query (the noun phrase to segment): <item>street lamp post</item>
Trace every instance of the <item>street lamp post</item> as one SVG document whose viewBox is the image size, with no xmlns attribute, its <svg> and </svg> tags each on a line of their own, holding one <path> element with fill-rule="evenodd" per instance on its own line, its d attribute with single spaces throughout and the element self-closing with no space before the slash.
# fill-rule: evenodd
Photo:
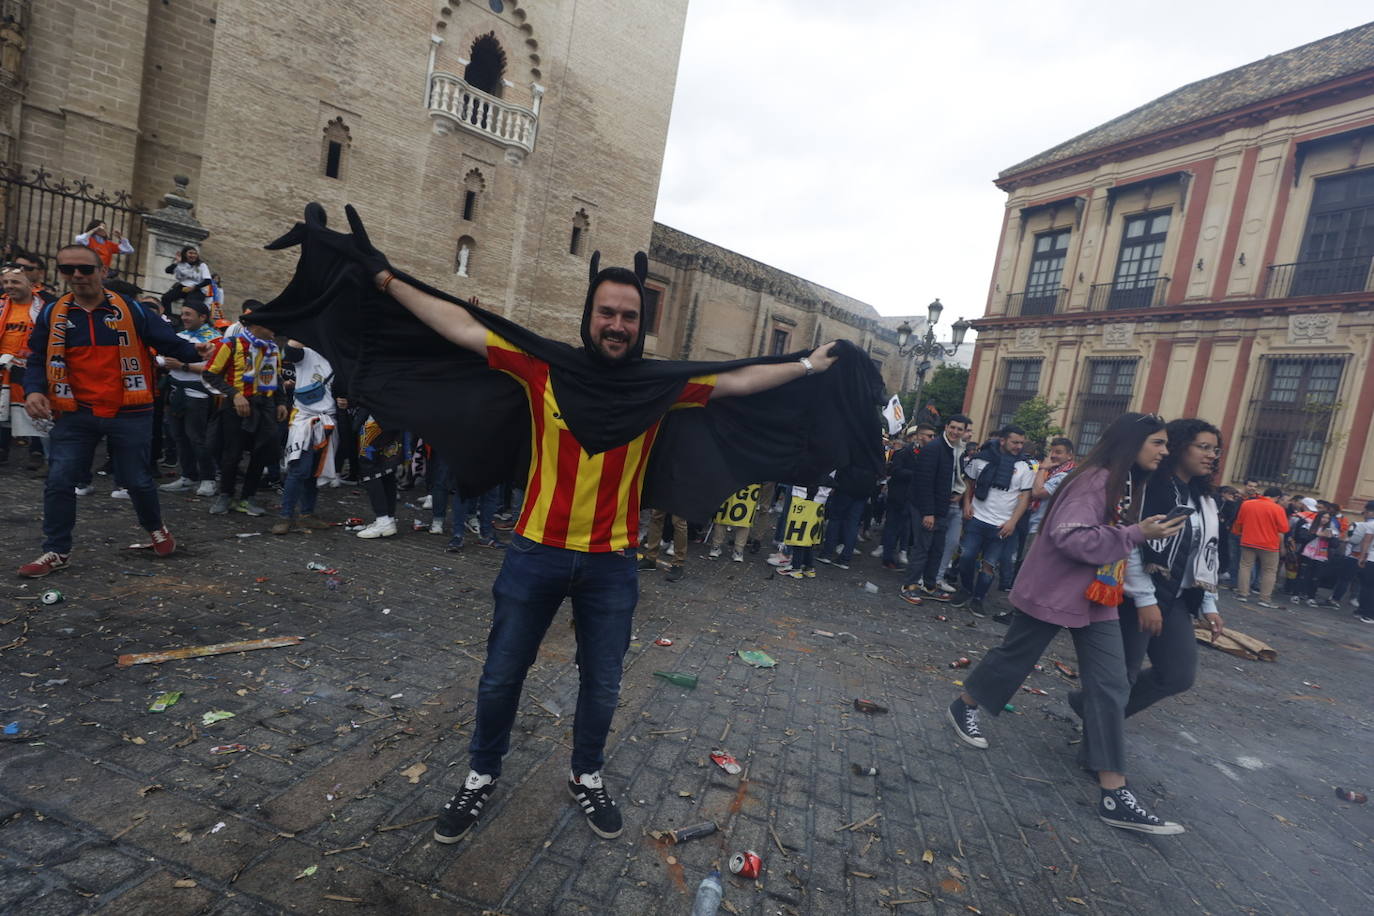
<svg viewBox="0 0 1374 916">
<path fill-rule="evenodd" d="M 940 358 L 954 355 L 962 344 L 971 323 L 961 318 L 951 326 L 952 346 L 947 346 L 937 341 L 934 329 L 938 322 L 944 307 L 937 297 L 928 307 L 927 323 L 924 335 L 913 339 L 911 326 L 904 321 L 897 330 L 898 353 L 919 361 L 916 368 L 918 380 L 912 413 L 918 413 L 921 408 L 920 401 L 926 375 L 932 367 L 931 357 Z"/>
</svg>

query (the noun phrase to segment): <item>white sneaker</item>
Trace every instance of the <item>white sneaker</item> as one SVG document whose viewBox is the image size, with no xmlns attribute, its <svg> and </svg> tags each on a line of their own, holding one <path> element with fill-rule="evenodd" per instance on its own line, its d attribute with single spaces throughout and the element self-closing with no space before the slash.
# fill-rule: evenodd
<svg viewBox="0 0 1374 916">
<path fill-rule="evenodd" d="M 937 586 L 941 591 L 952 594 L 958 592 L 958 587 L 949 583 L 942 578 L 937 580 Z"/>
<path fill-rule="evenodd" d="M 129 500 L 130 498 L 128 491 L 124 488 L 113 489 L 110 495 L 111 499 L 124 500 Z"/>
<path fill-rule="evenodd" d="M 883 553 L 883 548 L 879 546 L 870 551 L 869 555 L 874 558 L 880 558 Z"/>
<path fill-rule="evenodd" d="M 175 481 L 165 484 L 159 486 L 159 490 L 163 492 L 182 492 L 194 488 L 197 483 L 186 477 L 180 477 Z"/>
<path fill-rule="evenodd" d="M 778 552 L 768 557 L 766 562 L 770 565 L 777 567 L 783 567 L 790 566 L 790 558 L 785 554 Z"/>
<path fill-rule="evenodd" d="M 480 528 L 478 520 L 475 516 L 471 516 L 466 520 L 466 524 L 465 526 L 469 532 L 476 534 L 480 534 Z"/>
<path fill-rule="evenodd" d="M 442 535 L 444 532 L 444 521 L 441 519 L 433 519 L 429 527 L 429 533 L 435 535 Z"/>
<path fill-rule="evenodd" d="M 419 506 L 423 509 L 429 510 L 433 508 L 433 495 L 426 495 Z"/>
<path fill-rule="evenodd" d="M 378 518 L 372 523 L 357 532 L 356 536 L 360 538 L 371 539 L 394 536 L 397 532 L 395 518 L 383 516 Z"/>
<path fill-rule="evenodd" d="M 675 552 L 674 545 L 670 544 L 666 549 L 665 554 L 670 557 L 675 556 Z"/>
<path fill-rule="evenodd" d="M 741 563 L 744 562 L 743 552 L 739 550 L 735 550 L 732 555 L 732 561 Z"/>
<path fill-rule="evenodd" d="M 906 550 L 902 550 L 897 552 L 897 561 L 899 564 L 906 565 L 908 564 L 908 554 Z"/>
<path fill-rule="evenodd" d="M 718 546 L 713 546 L 709 551 L 708 558 L 713 559 L 718 559 L 722 554 L 722 548 Z"/>
<path fill-rule="evenodd" d="M 73 488 L 76 496 L 87 496 L 94 492 L 94 488 L 91 484 L 86 486 L 77 486 Z"/>
<path fill-rule="evenodd" d="M 216 481 L 211 479 L 201 481 L 194 494 L 199 497 L 212 497 L 218 495 L 218 487 Z"/>
<path fill-rule="evenodd" d="M 336 476 L 336 477 L 329 478 L 326 485 L 330 488 L 339 488 L 345 485 L 344 479 Z"/>
</svg>

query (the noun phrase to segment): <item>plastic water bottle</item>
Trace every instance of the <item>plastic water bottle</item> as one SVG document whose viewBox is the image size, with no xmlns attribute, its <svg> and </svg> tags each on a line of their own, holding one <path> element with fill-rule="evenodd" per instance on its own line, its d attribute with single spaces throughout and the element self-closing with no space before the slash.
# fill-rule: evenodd
<svg viewBox="0 0 1374 916">
<path fill-rule="evenodd" d="M 723 890 L 718 869 L 713 869 L 709 875 L 701 881 L 695 898 L 691 916 L 716 916 L 723 896 Z"/>
</svg>

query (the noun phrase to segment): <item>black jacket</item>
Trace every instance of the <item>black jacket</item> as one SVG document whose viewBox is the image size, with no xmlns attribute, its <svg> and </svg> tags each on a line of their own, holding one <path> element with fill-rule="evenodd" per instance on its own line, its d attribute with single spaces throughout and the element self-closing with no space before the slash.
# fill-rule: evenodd
<svg viewBox="0 0 1374 916">
<path fill-rule="evenodd" d="M 947 510 L 952 492 L 952 484 L 955 465 L 955 454 L 942 434 L 923 447 L 915 459 L 912 483 L 908 497 L 918 516 L 929 516 L 942 517 Z"/>
<path fill-rule="evenodd" d="M 888 500 L 898 501 L 907 499 L 910 487 L 913 480 L 917 452 L 911 445 L 905 445 L 894 453 L 888 467 Z"/>
</svg>

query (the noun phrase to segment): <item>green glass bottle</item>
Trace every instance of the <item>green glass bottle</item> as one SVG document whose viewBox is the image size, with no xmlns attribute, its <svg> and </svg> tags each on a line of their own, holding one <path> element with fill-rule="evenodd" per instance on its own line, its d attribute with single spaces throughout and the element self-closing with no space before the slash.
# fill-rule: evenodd
<svg viewBox="0 0 1374 916">
<path fill-rule="evenodd" d="M 696 675 L 672 672 L 655 671 L 654 676 L 661 678 L 677 686 L 693 689 L 697 686 L 698 680 Z"/>
</svg>

